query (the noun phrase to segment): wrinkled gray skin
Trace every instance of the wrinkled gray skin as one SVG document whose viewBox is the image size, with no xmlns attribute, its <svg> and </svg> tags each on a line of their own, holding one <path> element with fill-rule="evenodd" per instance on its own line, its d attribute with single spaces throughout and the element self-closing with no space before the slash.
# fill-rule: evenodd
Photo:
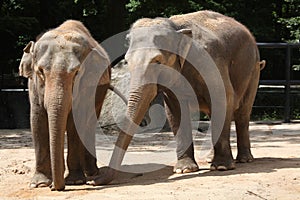
<svg viewBox="0 0 300 200">
<path fill-rule="evenodd" d="M 210 170 L 227 170 L 235 168 L 235 163 L 232 155 L 229 138 L 231 121 L 236 120 L 238 154 L 236 158 L 238 162 L 250 162 L 254 160 L 251 153 L 248 129 L 251 110 L 255 98 L 261 69 L 265 66 L 265 61 L 261 61 L 255 40 L 248 29 L 233 19 L 211 11 L 202 11 L 194 13 L 174 16 L 170 18 L 141 19 L 134 23 L 129 34 L 130 43 L 129 50 L 125 56 L 131 73 L 130 93 L 128 103 L 127 116 L 136 124 L 140 123 L 150 104 L 159 91 L 163 91 L 168 121 L 175 135 L 186 135 L 185 139 L 191 140 L 183 142 L 179 136 L 177 140 L 177 153 L 178 161 L 174 168 L 175 173 L 183 173 L 197 171 L 198 167 L 195 161 L 190 120 L 190 113 L 188 101 L 181 101 L 180 105 L 172 92 L 167 88 L 163 88 L 155 84 L 142 85 L 146 79 L 157 81 L 164 75 L 158 73 L 149 67 L 158 64 L 166 68 L 170 67 L 180 72 L 191 85 L 197 95 L 198 105 L 192 105 L 211 116 L 211 103 L 209 91 L 203 78 L 193 66 L 186 60 L 184 55 L 193 54 L 198 54 L 201 59 L 201 49 L 207 51 L 215 63 L 223 80 L 226 96 L 226 110 L 224 123 L 220 137 L 214 138 L 213 132 L 214 154 Z M 116 169 L 120 166 L 126 150 L 132 138 L 133 132 L 120 132 L 110 164 L 110 168 L 106 169 L 106 176 L 98 178 L 92 185 L 108 184 L 116 175 Z M 179 56 L 162 50 L 158 47 L 161 43 L 165 43 L 178 48 Z M 172 37 L 174 32 L 180 33 L 193 38 L 193 43 L 181 42 L 180 38 Z M 182 85 L 175 77 L 163 77 L 173 83 L 173 89 L 182 90 Z M 144 27 L 153 28 L 153 30 L 143 34 L 136 34 L 135 31 Z M 206 60 L 196 60 L 201 69 Z M 131 52 L 136 46 L 143 47 L 155 47 L 153 48 L 142 48 Z M 183 100 L 188 94 L 176 97 Z M 184 128 L 178 127 L 180 123 L 184 124 Z M 182 143 L 191 144 L 187 146 Z"/>
<path fill-rule="evenodd" d="M 96 68 L 100 66 L 105 70 L 101 78 L 96 80 L 94 87 L 96 88 L 96 97 L 83 97 L 86 98 L 95 98 L 95 111 L 98 118 L 99 116 L 106 92 L 109 87 L 110 75 L 109 59 L 106 53 L 92 37 L 89 32 L 80 21 L 68 20 L 58 27 L 45 33 L 38 39 L 36 43 L 31 42 L 24 48 L 24 52 L 19 69 L 19 75 L 29 78 L 29 94 L 31 106 L 31 126 L 34 144 L 36 160 L 35 173 L 29 186 L 36 187 L 51 186 L 51 190 L 64 190 L 66 184 L 81 184 L 85 183 L 87 177 L 97 175 L 98 171 L 96 163 L 96 158 L 91 154 L 95 153 L 95 145 L 91 147 L 91 151 L 86 150 L 75 128 L 72 112 L 72 92 L 75 80 L 82 86 L 88 82 L 80 79 L 88 79 L 87 74 L 87 67 Z M 65 131 L 67 132 L 68 148 L 67 164 L 70 173 L 64 178 L 65 167 L 64 164 L 64 141 Z M 88 55 L 92 55 L 90 58 L 89 66 L 84 66 L 83 62 Z M 93 142 L 95 137 L 94 132 L 90 131 L 87 136 Z"/>
</svg>

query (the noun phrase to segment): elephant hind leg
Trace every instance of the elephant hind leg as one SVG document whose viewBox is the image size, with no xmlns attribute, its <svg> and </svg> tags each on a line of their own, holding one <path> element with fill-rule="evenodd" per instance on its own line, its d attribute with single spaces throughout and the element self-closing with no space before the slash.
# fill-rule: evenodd
<svg viewBox="0 0 300 200">
<path fill-rule="evenodd" d="M 68 118 L 67 129 L 68 152 L 67 159 L 68 173 L 66 177 L 65 176 L 65 181 L 66 185 L 76 185 L 85 184 L 86 180 L 80 161 L 83 156 L 84 152 L 84 148 L 82 143 L 79 137 L 74 124 L 72 113 L 70 113 Z"/>
<path fill-rule="evenodd" d="M 237 162 L 245 163 L 247 162 L 251 162 L 253 161 L 253 157 L 251 153 L 250 147 L 249 130 L 249 125 L 251 109 L 248 105 L 244 105 L 238 109 L 234 114 L 236 130 L 237 134 L 237 139 L 238 153 L 236 159 Z"/>
<path fill-rule="evenodd" d="M 82 185 L 86 183 L 86 178 L 83 172 L 79 169 L 80 170 L 69 170 L 68 174 L 65 178 L 65 184 L 68 185 Z"/>
<path fill-rule="evenodd" d="M 249 124 L 252 107 L 254 102 L 257 90 L 259 78 L 259 70 L 257 70 L 253 72 L 251 80 L 240 105 L 238 109 L 238 110 L 235 111 L 234 116 L 236 128 L 237 136 L 238 155 L 237 156 L 236 161 L 239 162 L 243 163 L 248 162 L 252 162 L 253 160 L 254 159 L 250 149 L 251 148 L 249 136 Z"/>
<path fill-rule="evenodd" d="M 250 147 L 249 130 L 248 131 L 249 127 L 250 114 L 241 112 L 242 111 L 237 111 L 235 114 L 235 122 L 237 135 L 237 139 L 238 153 L 236 159 L 236 161 L 241 163 L 252 162 L 253 160 L 254 159 L 252 154 L 251 153 Z"/>
</svg>

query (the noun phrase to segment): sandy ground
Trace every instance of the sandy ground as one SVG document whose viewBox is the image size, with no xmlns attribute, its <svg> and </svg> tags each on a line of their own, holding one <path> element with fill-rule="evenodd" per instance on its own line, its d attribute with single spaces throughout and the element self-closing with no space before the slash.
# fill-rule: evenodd
<svg viewBox="0 0 300 200">
<path fill-rule="evenodd" d="M 33 174 L 34 160 L 34 151 L 32 147 L 31 135 L 29 130 L 0 130 L 0 199 L 83 199 L 87 200 L 100 199 L 214 199 L 300 199 L 300 124 L 256 124 L 252 123 L 250 128 L 252 145 L 252 152 L 256 159 L 253 163 L 237 164 L 236 170 L 220 172 L 216 171 L 212 172 L 208 170 L 209 166 L 209 158 L 196 157 L 200 168 L 198 172 L 180 175 L 171 173 L 175 160 L 164 160 L 162 152 L 166 152 L 175 158 L 175 152 L 168 150 L 160 150 L 167 140 L 167 144 L 171 143 L 172 138 L 170 133 L 157 134 L 154 141 L 149 145 L 146 141 L 136 145 L 134 143 L 130 151 L 133 155 L 141 155 L 145 160 L 141 162 L 133 156 L 123 167 L 127 172 L 137 169 L 145 169 L 138 173 L 124 172 L 110 185 L 94 187 L 86 185 L 78 186 L 66 186 L 65 192 L 51 192 L 49 188 L 30 189 L 28 185 Z M 233 128 L 232 141 L 233 156 L 236 156 L 236 140 Z M 109 155 L 112 147 L 106 145 L 100 152 Z M 107 166 L 108 157 L 98 164 Z M 196 142 L 196 154 L 199 154 L 198 142 Z M 98 137 L 98 145 L 100 146 Z"/>
</svg>

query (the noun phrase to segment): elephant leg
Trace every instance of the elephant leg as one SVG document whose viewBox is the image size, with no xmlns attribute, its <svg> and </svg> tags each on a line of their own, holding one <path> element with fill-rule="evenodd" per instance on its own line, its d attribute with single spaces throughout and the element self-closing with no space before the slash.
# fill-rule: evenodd
<svg viewBox="0 0 300 200">
<path fill-rule="evenodd" d="M 212 122 L 212 139 L 214 146 L 214 157 L 212 161 L 211 168 L 209 169 L 214 170 L 219 170 L 221 171 L 226 170 L 230 170 L 235 168 L 235 163 L 232 154 L 230 143 L 230 131 L 232 118 L 233 110 L 234 94 L 233 90 L 230 90 L 229 87 L 225 87 L 228 89 L 226 93 L 227 102 L 226 109 L 226 114 L 222 130 L 220 134 L 216 132 L 215 128 L 213 128 L 217 126 L 217 124 L 221 122 L 212 119 L 211 124 Z M 213 112 L 218 112 L 218 108 L 215 108 L 217 109 Z M 221 101 L 219 105 L 222 105 Z"/>
<path fill-rule="evenodd" d="M 30 183 L 31 188 L 41 187 L 45 187 L 51 185 L 52 181 L 51 170 L 50 153 L 49 136 L 48 121 L 47 114 L 45 110 L 39 103 L 37 97 L 32 97 L 37 95 L 31 95 L 31 129 L 33 137 L 33 143 L 34 145 L 36 162 L 35 167 L 35 172 L 33 177 Z"/>
<path fill-rule="evenodd" d="M 68 175 L 65 177 L 65 181 L 66 185 L 77 185 L 84 184 L 86 181 L 82 166 L 80 161 L 84 155 L 84 147 L 76 130 L 74 123 L 72 112 L 69 115 L 67 125 L 67 136 L 68 152 L 67 157 Z"/>
<path fill-rule="evenodd" d="M 248 88 L 245 93 L 245 95 L 242 100 L 243 104 L 241 104 L 239 108 L 234 114 L 235 124 L 236 126 L 237 138 L 238 154 L 236 160 L 238 162 L 244 163 L 247 162 L 252 162 L 253 160 L 254 159 L 250 149 L 249 128 L 249 124 L 252 107 L 254 102 L 257 90 L 259 78 L 259 69 L 256 70 L 258 71 L 253 72 L 253 75 L 251 79 L 250 84 Z"/>
<path fill-rule="evenodd" d="M 89 137 L 92 137 L 94 146 L 90 150 L 94 151 L 93 152 L 89 152 L 86 147 L 85 149 L 84 147 L 84 156 L 82 161 L 85 174 L 88 177 L 92 177 L 100 174 L 102 173 L 98 171 L 97 165 L 97 161 L 95 157 L 92 155 L 96 155 L 95 142 L 95 132 Z M 101 121 L 101 117 L 100 115 L 101 111 L 104 101 L 107 91 L 109 88 L 109 84 L 104 84 L 106 85 L 101 85 L 97 87 L 95 99 L 95 109 L 97 118 L 99 121 L 99 115 Z"/>
<path fill-rule="evenodd" d="M 174 172 L 179 173 L 184 173 L 193 172 L 198 170 L 198 166 L 195 160 L 194 155 L 194 149 L 192 135 L 192 130 L 191 126 L 190 117 L 189 106 L 187 101 L 182 101 L 179 103 L 174 94 L 170 92 L 166 92 L 164 96 L 165 101 L 166 113 L 168 119 L 172 130 L 175 136 L 177 144 L 177 162 L 174 168 Z"/>
<path fill-rule="evenodd" d="M 254 158 L 253 157 L 251 153 L 250 147 L 249 130 L 250 112 L 252 111 L 246 111 L 247 109 L 244 111 L 241 111 L 245 109 L 244 108 L 242 108 L 235 112 L 235 121 L 237 136 L 237 140 L 238 152 L 236 160 L 238 162 L 244 163 L 248 162 L 252 162 Z"/>
</svg>

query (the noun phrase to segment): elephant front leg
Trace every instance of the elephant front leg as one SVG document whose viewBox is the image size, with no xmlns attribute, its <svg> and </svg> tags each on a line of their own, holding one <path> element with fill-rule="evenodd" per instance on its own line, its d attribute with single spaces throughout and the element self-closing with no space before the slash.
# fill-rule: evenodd
<svg viewBox="0 0 300 200">
<path fill-rule="evenodd" d="M 198 171 L 199 169 L 194 157 L 194 151 L 192 135 L 192 131 L 190 119 L 190 115 L 188 103 L 187 101 L 182 101 L 179 103 L 174 95 L 169 93 L 164 95 L 165 99 L 166 114 L 173 132 L 175 136 L 177 144 L 177 162 L 174 168 L 174 172 L 179 173 L 185 173 Z"/>
<path fill-rule="evenodd" d="M 48 121 L 46 111 L 34 101 L 31 105 L 31 127 L 35 152 L 36 163 L 35 166 L 35 173 L 30 183 L 31 188 L 41 187 L 45 187 L 50 186 L 52 182 L 50 156 L 49 136 Z"/>
</svg>

